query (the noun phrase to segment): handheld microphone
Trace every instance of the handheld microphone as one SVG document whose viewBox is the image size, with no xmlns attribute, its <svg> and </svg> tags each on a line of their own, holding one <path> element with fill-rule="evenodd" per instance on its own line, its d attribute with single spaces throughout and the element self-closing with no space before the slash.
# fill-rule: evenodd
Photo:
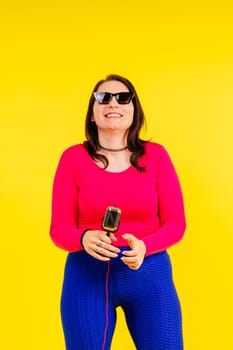
<svg viewBox="0 0 233 350">
<path fill-rule="evenodd" d="M 112 232 L 118 231 L 117 230 L 119 226 L 121 213 L 121 209 L 117 207 L 112 206 L 108 206 L 106 210 L 102 223 L 102 228 L 109 233 L 108 234 L 108 235 Z"/>
</svg>

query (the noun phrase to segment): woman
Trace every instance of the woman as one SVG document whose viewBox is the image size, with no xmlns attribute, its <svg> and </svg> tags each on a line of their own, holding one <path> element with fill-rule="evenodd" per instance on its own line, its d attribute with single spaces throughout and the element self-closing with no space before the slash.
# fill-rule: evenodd
<svg viewBox="0 0 233 350">
<path fill-rule="evenodd" d="M 134 87 L 126 78 L 116 75 L 111 75 L 97 83 L 90 98 L 86 119 L 86 142 L 70 147 L 62 155 L 55 175 L 53 191 L 51 229 L 51 238 L 57 246 L 69 252 L 66 264 L 61 301 L 61 313 L 67 350 L 106 350 L 110 348 L 116 320 L 116 309 L 119 305 L 124 311 L 129 331 L 138 350 L 183 350 L 181 313 L 179 301 L 172 278 L 172 269 L 167 249 L 182 239 L 185 229 L 185 218 L 181 188 L 173 165 L 164 147 L 156 143 L 141 140 L 139 134 L 144 122 L 144 114 Z M 121 212 L 120 223 L 117 232 L 107 232 L 102 227 L 102 220 L 108 206 L 118 207 Z"/>
</svg>

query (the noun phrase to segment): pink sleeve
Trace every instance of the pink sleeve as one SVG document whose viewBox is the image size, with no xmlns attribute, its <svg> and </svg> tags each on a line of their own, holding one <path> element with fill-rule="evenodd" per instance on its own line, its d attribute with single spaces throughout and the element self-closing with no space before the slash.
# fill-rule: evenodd
<svg viewBox="0 0 233 350">
<path fill-rule="evenodd" d="M 79 190 L 77 180 L 74 176 L 72 166 L 72 162 L 69 151 L 63 153 L 57 168 L 54 180 L 52 198 L 52 213 L 50 231 L 51 238 L 56 246 L 70 252 L 77 251 L 82 249 L 80 242 L 81 235 L 83 230 L 77 229 L 78 205 L 78 192 Z"/>
<path fill-rule="evenodd" d="M 157 186 L 160 223 L 161 225 L 157 231 L 143 239 L 147 249 L 146 255 L 148 255 L 165 250 L 181 240 L 184 234 L 186 226 L 183 198 L 179 180 L 171 160 L 166 150 L 162 147 L 162 154 L 158 178 Z"/>
</svg>

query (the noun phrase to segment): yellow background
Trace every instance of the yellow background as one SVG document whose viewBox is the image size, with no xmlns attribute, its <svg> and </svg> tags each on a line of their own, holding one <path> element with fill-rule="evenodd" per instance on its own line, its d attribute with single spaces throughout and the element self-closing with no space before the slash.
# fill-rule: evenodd
<svg viewBox="0 0 233 350">
<path fill-rule="evenodd" d="M 150 0 L 136 1 L 128 0 L 50 1 L 10 1 L 0 2 L 0 107 L 1 129 L 0 143 L 1 223 L 1 277 L 0 300 L 1 328 L 0 349 L 14 349 L 32 350 L 50 349 L 63 350 L 64 346 L 59 310 L 60 291 L 66 253 L 56 248 L 50 241 L 49 234 L 51 187 L 56 166 L 61 153 L 67 146 L 83 141 L 84 118 L 90 93 L 97 80 L 112 72 L 126 76 L 134 83 L 141 99 L 148 121 L 146 137 L 165 145 L 173 159 L 183 187 L 188 223 L 185 239 L 178 245 L 170 250 L 174 268 L 174 276 L 183 308 L 185 350 L 228 350 L 233 348 L 232 327 L 233 322 L 232 251 L 233 230 L 232 217 L 233 187 L 232 183 L 233 69 L 233 11 L 231 1 L 156 1 Z M 121 313 L 111 349 L 134 349 Z"/>
</svg>

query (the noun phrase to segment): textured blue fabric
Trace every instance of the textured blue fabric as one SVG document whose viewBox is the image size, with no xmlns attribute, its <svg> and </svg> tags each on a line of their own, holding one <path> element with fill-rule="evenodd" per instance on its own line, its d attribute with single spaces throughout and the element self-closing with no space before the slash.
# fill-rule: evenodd
<svg viewBox="0 0 233 350">
<path fill-rule="evenodd" d="M 182 325 L 180 305 L 172 278 L 172 271 L 170 259 L 167 251 L 145 257 L 143 264 L 139 270 L 130 270 L 119 258 L 111 259 L 108 288 L 108 322 L 107 335 L 104 350 L 109 350 L 116 322 L 116 307 L 121 306 L 124 312 L 130 333 L 138 350 L 183 350 L 182 331 Z M 84 251 L 72 253 L 67 256 L 61 302 L 61 313 L 67 350 L 102 350 L 103 346 L 106 323 L 106 280 L 108 263 L 98 261 L 90 256 Z M 123 349 L 127 349 L 126 343 Z"/>
</svg>

